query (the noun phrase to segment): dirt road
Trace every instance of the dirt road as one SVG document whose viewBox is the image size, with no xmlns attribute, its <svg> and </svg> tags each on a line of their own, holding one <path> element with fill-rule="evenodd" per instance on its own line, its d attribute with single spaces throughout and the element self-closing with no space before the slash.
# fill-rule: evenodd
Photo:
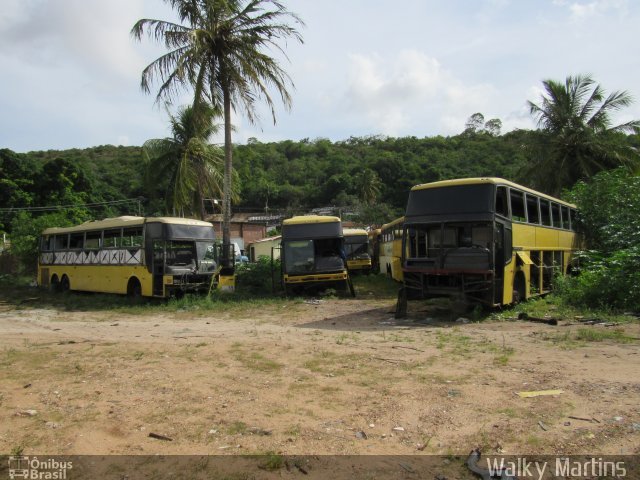
<svg viewBox="0 0 640 480">
<path fill-rule="evenodd" d="M 440 307 L 426 307 L 399 323 L 392 318 L 393 300 L 360 299 L 327 299 L 316 302 L 293 301 L 235 309 L 224 314 L 190 310 L 173 314 L 151 311 L 133 315 L 100 310 L 72 311 L 0 303 L 0 451 L 57 454 L 211 454 L 276 452 L 283 454 L 465 454 L 478 445 L 487 452 L 511 454 L 534 453 L 640 454 L 640 326 L 635 322 L 619 327 L 619 338 L 599 338 L 598 332 L 615 330 L 600 326 L 563 325 L 553 326 L 516 321 L 506 322 L 459 323 Z M 516 391 L 562 390 L 557 395 L 521 398 Z M 168 437 L 171 441 L 148 437 L 150 433 Z"/>
</svg>

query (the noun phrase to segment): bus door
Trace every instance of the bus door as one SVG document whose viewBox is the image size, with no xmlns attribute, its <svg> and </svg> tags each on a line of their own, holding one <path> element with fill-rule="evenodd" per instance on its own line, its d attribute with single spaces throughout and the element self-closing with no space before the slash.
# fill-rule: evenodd
<svg viewBox="0 0 640 480">
<path fill-rule="evenodd" d="M 505 273 L 508 269 L 510 263 L 512 259 L 512 227 L 510 222 L 502 221 L 497 218 L 495 222 L 494 235 L 494 298 L 495 303 L 503 303 L 503 296 L 505 277 Z M 507 275 L 510 279 L 512 275 Z"/>
<path fill-rule="evenodd" d="M 162 240 L 158 240 L 154 239 L 152 247 L 153 248 L 152 263 L 153 293 L 154 296 L 164 296 L 163 286 L 165 259 L 165 242 Z"/>
</svg>

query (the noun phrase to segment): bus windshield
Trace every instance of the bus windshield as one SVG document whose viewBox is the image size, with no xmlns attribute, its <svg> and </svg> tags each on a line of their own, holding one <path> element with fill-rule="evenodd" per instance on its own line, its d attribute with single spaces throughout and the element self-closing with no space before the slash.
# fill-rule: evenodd
<svg viewBox="0 0 640 480">
<path fill-rule="evenodd" d="M 297 240 L 284 242 L 285 272 L 289 274 L 301 274 L 315 272 L 340 270 L 344 268 L 343 252 L 341 252 L 341 239 L 311 239 L 309 240 Z"/>
<path fill-rule="evenodd" d="M 468 185 L 461 185 L 413 190 L 410 193 L 406 212 L 406 216 L 447 215 L 453 214 L 489 212 L 493 211 L 493 194 L 495 187 L 491 184 L 470 184 Z"/>
<path fill-rule="evenodd" d="M 358 236 L 352 244 L 348 239 L 345 244 L 345 250 L 347 258 L 355 258 L 359 257 L 368 256 L 368 241 L 367 237 L 359 238 Z"/>
</svg>

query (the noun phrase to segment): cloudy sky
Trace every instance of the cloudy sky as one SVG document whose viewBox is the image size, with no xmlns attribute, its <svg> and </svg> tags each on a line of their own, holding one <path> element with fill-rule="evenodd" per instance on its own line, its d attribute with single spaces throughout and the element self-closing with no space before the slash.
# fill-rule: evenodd
<svg viewBox="0 0 640 480">
<path fill-rule="evenodd" d="M 250 125 L 243 116 L 234 117 L 236 142 L 243 143 L 252 136 L 261 141 L 326 137 L 334 141 L 364 135 L 415 136 L 453 135 L 463 131 L 465 120 L 476 111 L 503 121 L 503 132 L 515 128 L 534 128 L 525 101 L 540 99 L 542 79 L 562 80 L 569 74 L 589 73 L 609 91 L 628 90 L 638 101 L 615 119 L 620 122 L 640 117 L 640 66 L 637 33 L 640 22 L 640 1 L 629 0 L 284 0 L 285 4 L 305 21 L 303 46 L 292 42 L 285 46 L 290 62 L 283 64 L 295 83 L 293 108 L 289 113 L 279 108 L 275 127 L 265 110 L 260 125 Z M 139 18 L 172 19 L 172 13 L 162 0 L 2 0 L 0 11 L 0 147 L 20 152 L 102 145 L 140 145 L 147 139 L 168 136 L 166 111 L 139 88 L 141 70 L 163 52 L 146 38 L 141 44 L 133 41 L 128 31 Z M 189 103 L 188 93 L 178 103 Z"/>
</svg>

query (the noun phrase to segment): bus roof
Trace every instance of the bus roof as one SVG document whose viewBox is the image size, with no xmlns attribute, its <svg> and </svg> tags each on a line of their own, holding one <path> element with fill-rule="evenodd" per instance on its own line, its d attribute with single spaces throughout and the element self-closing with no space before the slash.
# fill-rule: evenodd
<svg viewBox="0 0 640 480">
<path fill-rule="evenodd" d="M 367 236 L 368 234 L 367 230 L 362 229 L 348 228 L 344 228 L 343 230 L 343 234 L 345 237 L 348 236 Z"/>
<path fill-rule="evenodd" d="M 291 218 L 287 219 L 283 221 L 283 225 L 313 224 L 320 223 L 328 223 L 341 222 L 340 218 L 333 216 L 323 216 L 311 215 L 309 216 L 295 216 Z"/>
<path fill-rule="evenodd" d="M 127 216 L 120 216 L 122 217 L 107 218 L 103 220 L 93 221 L 88 221 L 80 225 L 69 227 L 54 227 L 45 229 L 41 234 L 52 234 L 99 230 L 122 227 L 133 227 L 141 225 L 145 223 L 159 223 L 174 224 L 194 226 L 213 227 L 212 223 L 198 220 L 176 217 L 149 217 Z"/>
<path fill-rule="evenodd" d="M 451 186 L 478 184 L 485 184 L 506 185 L 540 197 L 566 205 L 573 208 L 577 207 L 575 205 L 535 190 L 529 188 L 499 177 L 476 177 L 474 178 L 467 178 L 446 180 L 417 185 L 411 188 L 411 191 L 421 190 Z"/>
</svg>

